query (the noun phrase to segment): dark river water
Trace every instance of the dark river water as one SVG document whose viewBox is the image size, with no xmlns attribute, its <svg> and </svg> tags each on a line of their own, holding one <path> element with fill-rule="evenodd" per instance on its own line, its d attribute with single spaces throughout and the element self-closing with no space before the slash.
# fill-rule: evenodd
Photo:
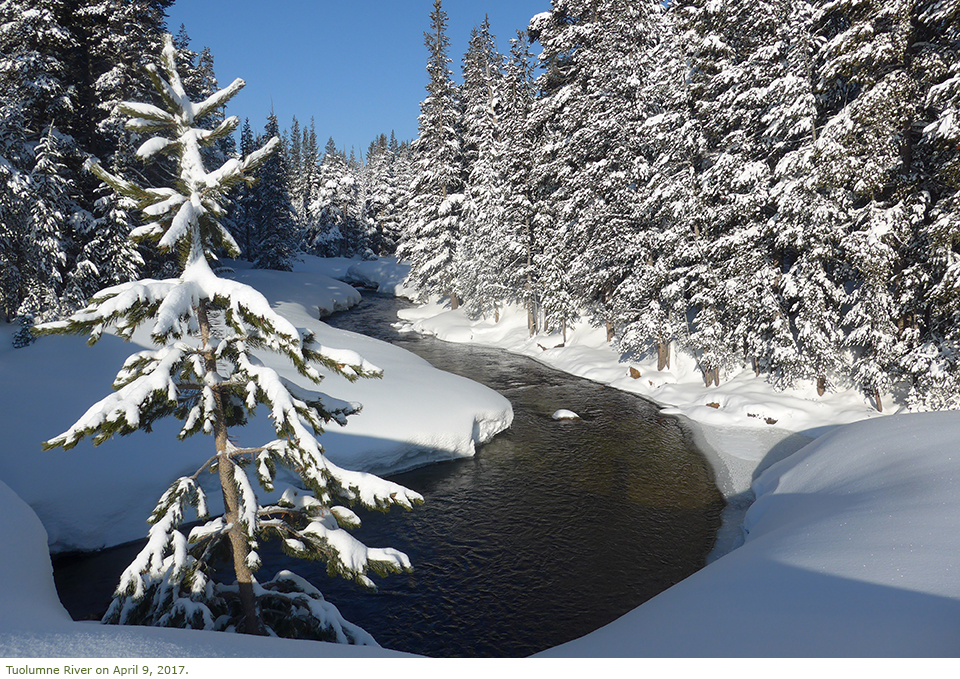
<svg viewBox="0 0 960 679">
<path fill-rule="evenodd" d="M 357 511 L 364 523 L 354 534 L 368 546 L 392 546 L 410 555 L 415 572 L 376 579 L 379 590 L 369 593 L 351 582 L 328 577 L 322 564 L 287 559 L 272 543 L 261 544 L 261 582 L 285 567 L 312 581 L 347 619 L 367 629 L 384 647 L 431 656 L 504 657 L 525 656 L 580 636 L 606 624 L 701 568 L 715 540 L 724 503 L 707 463 L 677 420 L 660 414 L 655 404 L 622 392 L 552 370 L 532 360 L 496 350 L 451 344 L 393 330 L 397 309 L 409 304 L 391 297 L 367 294 L 359 307 L 327 319 L 330 325 L 391 341 L 419 355 L 437 367 L 488 385 L 511 400 L 515 415 L 512 427 L 481 448 L 475 458 L 435 464 L 389 478 L 423 494 L 426 503 L 409 512 L 394 510 L 386 514 Z M 54 560 L 55 576 L 65 606 L 75 618 L 100 617 L 120 574 L 141 547 L 139 542 L 88 555 L 67 555 Z M 580 421 L 553 421 L 551 414 L 562 407 L 580 414 Z"/>
</svg>

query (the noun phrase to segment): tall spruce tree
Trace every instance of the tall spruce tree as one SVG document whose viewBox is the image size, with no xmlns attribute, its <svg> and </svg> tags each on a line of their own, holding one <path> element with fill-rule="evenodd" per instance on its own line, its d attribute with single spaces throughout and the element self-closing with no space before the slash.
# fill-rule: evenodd
<svg viewBox="0 0 960 679">
<path fill-rule="evenodd" d="M 922 410 L 960 407 L 960 5 L 958 1 L 927 0 L 915 4 L 914 20 L 917 32 L 910 65 L 922 92 L 921 118 L 923 125 L 912 149 L 913 168 L 919 176 L 920 189 L 930 202 L 927 218 L 920 226 L 909 249 L 910 262 L 901 276 L 902 288 L 911 291 L 910 299 L 902 306 L 903 317 L 897 323 L 904 328 L 902 338 L 907 350 L 900 359 L 899 372 L 909 381 L 908 403 L 913 408 Z"/>
<path fill-rule="evenodd" d="M 503 59 L 496 49 L 495 38 L 490 31 L 489 19 L 485 19 L 473 32 L 463 62 L 463 83 L 460 87 L 460 101 L 464 112 L 463 127 L 464 166 L 466 177 L 462 229 L 454 264 L 457 294 L 465 301 L 467 313 L 472 316 L 497 316 L 508 295 L 503 274 L 505 264 L 499 260 L 504 252 L 503 216 L 504 208 L 503 175 L 504 151 L 500 117 L 502 110 L 502 91 L 504 86 Z"/>
<path fill-rule="evenodd" d="M 179 178 L 175 188 L 144 188 L 91 163 L 92 171 L 119 193 L 136 200 L 149 221 L 131 234 L 181 253 L 182 271 L 178 278 L 127 283 L 102 290 L 87 307 L 66 320 L 42 327 L 45 334 L 89 333 L 92 343 L 111 325 L 125 339 L 146 323 L 157 348 L 131 355 L 116 378 L 116 392 L 93 406 L 68 430 L 43 445 L 70 449 L 88 435 L 98 444 L 112 436 L 149 428 L 154 421 L 172 415 L 184 422 L 179 438 L 202 432 L 214 437 L 216 453 L 191 475 L 178 478 L 161 497 L 151 518 L 150 540 L 122 576 L 106 622 L 234 630 L 254 634 L 275 634 L 373 644 L 371 636 L 344 620 L 313 586 L 285 570 L 268 583 L 256 583 L 259 540 L 278 536 L 288 554 L 327 561 L 328 569 L 372 587 L 366 573 L 409 570 L 410 560 L 397 550 L 367 548 L 343 530 L 358 523 L 356 515 L 336 500 L 382 509 L 397 504 L 408 508 L 423 499 L 414 492 L 372 476 L 342 470 L 326 460 L 316 437 L 328 421 L 342 422 L 356 407 L 292 385 L 258 359 L 253 351 L 277 353 L 289 359 L 303 377 L 317 384 L 323 378 L 316 365 L 349 379 L 374 376 L 379 371 L 352 351 L 324 348 L 277 314 L 262 295 L 245 285 L 216 277 L 207 254 L 220 247 L 235 255 L 238 246 L 220 224 L 225 192 L 264 165 L 280 144 L 275 136 L 261 149 L 207 173 L 200 149 L 231 133 L 240 121 L 230 117 L 213 131 L 195 127 L 195 121 L 224 104 L 245 85 L 241 79 L 197 104 L 189 101 L 177 70 L 176 49 L 167 37 L 160 67 L 147 71 L 164 105 L 122 103 L 130 129 L 170 135 L 150 138 L 136 153 L 145 160 L 164 152 L 178 159 Z M 270 408 L 277 438 L 256 448 L 240 449 L 231 441 L 230 428 L 242 424 L 260 403 Z M 287 467 L 309 491 L 288 486 L 276 504 L 261 506 L 246 468 L 248 464 L 262 487 L 273 491 L 277 467 Z M 226 514 L 210 520 L 198 478 L 205 469 L 218 473 Z M 224 587 L 213 580 L 211 558 L 221 544 L 232 556 L 236 584 Z M 205 523 L 185 535 L 178 529 L 191 506 Z"/>
<path fill-rule="evenodd" d="M 409 221 L 397 253 L 399 258 L 411 264 L 408 282 L 424 296 L 435 294 L 449 297 L 453 309 L 460 305 L 454 286 L 454 261 L 460 237 L 462 219 L 461 212 L 464 199 L 462 153 L 459 129 L 460 112 L 450 69 L 449 42 L 447 35 L 447 15 L 440 0 L 435 0 L 431 15 L 431 29 L 423 35 L 429 55 L 427 69 L 430 78 L 426 88 L 428 96 L 421 104 L 421 114 L 419 118 L 419 137 L 412 143 L 417 173 L 409 204 Z"/>
<path fill-rule="evenodd" d="M 264 164 L 254 191 L 253 205 L 258 234 L 255 259 L 255 267 L 285 271 L 291 271 L 299 250 L 300 236 L 294 218 L 293 208 L 288 190 L 288 178 L 284 151 L 281 146 Z M 279 138 L 279 125 L 276 117 L 271 111 L 265 127 L 265 139 Z"/>
<path fill-rule="evenodd" d="M 533 64 L 526 36 L 520 31 L 511 42 L 510 58 L 506 65 L 501 118 L 503 173 L 503 237 L 500 275 L 504 277 L 504 284 L 508 290 L 509 300 L 523 305 L 527 311 L 528 331 L 532 337 L 537 329 L 540 293 L 540 283 L 535 262 L 537 254 L 537 240 L 533 224 L 532 184 L 530 178 L 532 170 L 534 142 L 529 122 L 530 111 L 534 101 Z"/>
</svg>

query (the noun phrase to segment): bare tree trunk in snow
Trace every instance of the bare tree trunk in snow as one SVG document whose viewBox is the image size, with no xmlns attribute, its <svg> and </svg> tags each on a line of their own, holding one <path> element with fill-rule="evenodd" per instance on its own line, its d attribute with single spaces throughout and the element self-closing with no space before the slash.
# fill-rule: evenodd
<svg viewBox="0 0 960 679">
<path fill-rule="evenodd" d="M 662 371 L 665 368 L 670 368 L 670 343 L 664 341 L 662 336 L 660 336 L 657 347 L 658 353 L 658 371 Z"/>
<path fill-rule="evenodd" d="M 228 436 L 221 388 L 217 385 L 212 387 L 215 405 L 214 414 L 215 442 L 218 459 L 217 464 L 225 508 L 224 521 L 231 526 L 229 534 L 235 573 L 237 579 L 239 596 L 244 613 L 245 623 L 244 633 L 259 635 L 266 635 L 253 586 L 253 576 L 247 561 L 250 551 L 246 535 L 239 523 L 239 509 L 240 505 L 235 477 L 235 464 L 228 454 Z M 216 372 L 216 358 L 210 340 L 211 335 L 206 301 L 201 301 L 197 308 L 201 337 L 203 342 L 205 366 L 208 373 Z"/>
</svg>

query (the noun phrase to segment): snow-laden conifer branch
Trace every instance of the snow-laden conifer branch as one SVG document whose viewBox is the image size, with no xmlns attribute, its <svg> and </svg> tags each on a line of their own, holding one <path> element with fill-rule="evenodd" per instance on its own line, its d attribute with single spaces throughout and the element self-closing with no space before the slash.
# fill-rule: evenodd
<svg viewBox="0 0 960 679">
<path fill-rule="evenodd" d="M 287 488 L 276 506 L 263 507 L 260 511 L 261 525 L 267 530 L 275 532 L 283 541 L 283 546 L 286 552 L 299 558 L 322 559 L 327 562 L 329 573 L 354 579 L 366 587 L 375 588 L 374 583 L 365 575 L 371 571 L 380 575 L 396 572 L 412 571 L 412 567 L 407 556 L 398 550 L 390 549 L 368 548 L 345 531 L 344 527 L 355 527 L 360 525 L 359 517 L 346 507 L 338 506 L 328 508 L 308 494 L 304 494 L 293 488 Z M 303 517 L 299 522 L 291 521 L 291 515 Z M 296 523 L 302 524 L 303 528 L 295 528 Z"/>
<path fill-rule="evenodd" d="M 224 107 L 246 84 L 243 79 L 237 78 L 228 86 L 212 94 L 204 101 L 193 105 L 193 114 L 195 119 L 200 118 L 219 108 Z M 238 124 L 240 120 L 234 116 L 225 120 L 222 125 L 229 126 L 230 133 Z"/>
<path fill-rule="evenodd" d="M 161 123 L 165 123 L 169 126 L 175 126 L 177 121 L 176 117 L 167 111 L 148 103 L 132 102 L 122 102 L 117 105 L 117 112 L 132 118 L 138 118 Z"/>
<path fill-rule="evenodd" d="M 189 505 L 195 507 L 199 519 L 207 515 L 205 496 L 193 478 L 181 477 L 170 486 L 160 499 L 149 520 L 152 525 L 147 543 L 134 560 L 122 574 L 116 593 L 138 599 L 144 596 L 149 579 L 168 579 L 174 581 L 181 580 L 191 565 L 187 548 L 187 540 L 177 529 L 183 520 L 185 507 Z"/>
</svg>

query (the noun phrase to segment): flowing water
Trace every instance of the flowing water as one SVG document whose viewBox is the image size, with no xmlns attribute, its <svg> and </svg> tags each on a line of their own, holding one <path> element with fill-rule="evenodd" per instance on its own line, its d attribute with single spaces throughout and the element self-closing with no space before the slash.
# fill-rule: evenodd
<svg viewBox="0 0 960 679">
<path fill-rule="evenodd" d="M 287 559 L 271 542 L 261 546 L 261 581 L 286 567 L 314 582 L 347 619 L 365 628 L 385 647 L 432 656 L 524 656 L 580 636 L 611 621 L 701 568 L 714 542 L 724 504 L 708 465 L 676 418 L 661 415 L 655 404 L 622 392 L 552 370 L 532 360 L 496 350 L 447 343 L 410 334 L 401 335 L 390 325 L 404 301 L 368 293 L 359 307 L 327 319 L 331 325 L 391 341 L 419 355 L 437 367 L 486 384 L 511 400 L 515 415 L 512 427 L 481 448 L 475 458 L 434 464 L 390 478 L 423 494 L 426 503 L 410 512 L 394 510 L 386 514 L 358 511 L 364 523 L 354 534 L 368 546 L 392 546 L 409 554 L 416 571 L 377 579 L 378 591 L 366 592 L 354 583 L 328 577 L 322 564 Z M 76 619 L 102 614 L 122 570 L 139 548 L 139 543 L 88 555 L 63 556 L 55 561 L 55 576 L 65 605 Z M 550 415 L 562 407 L 578 413 L 582 420 L 554 421 Z"/>
</svg>

